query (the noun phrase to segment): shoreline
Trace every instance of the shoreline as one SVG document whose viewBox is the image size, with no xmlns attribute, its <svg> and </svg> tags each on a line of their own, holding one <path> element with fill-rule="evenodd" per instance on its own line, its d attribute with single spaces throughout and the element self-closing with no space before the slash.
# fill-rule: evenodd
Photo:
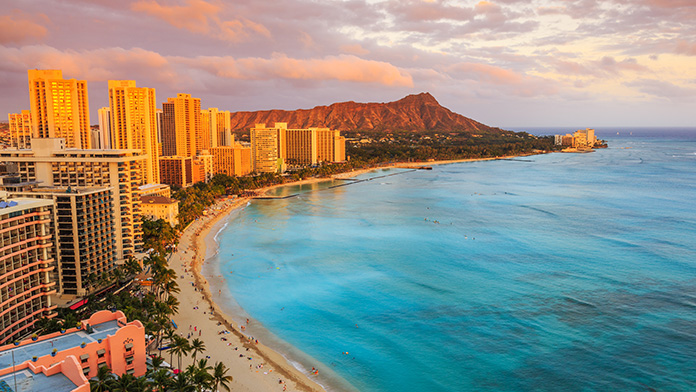
<svg viewBox="0 0 696 392">
<path fill-rule="evenodd" d="M 182 232 L 177 250 L 170 258 L 170 268 L 175 270 L 181 291 L 177 296 L 180 302 L 179 314 L 173 318 L 180 327 L 176 332 L 186 332 L 186 324 L 192 325 L 191 322 L 207 324 L 206 331 L 227 329 L 230 334 L 216 335 L 212 338 L 206 333 L 198 336 L 206 343 L 207 349 L 203 356 L 209 355 L 212 362 L 223 361 L 230 369 L 229 374 L 233 376 L 232 390 L 256 391 L 263 390 L 320 392 L 325 391 L 323 387 L 293 365 L 281 353 L 255 341 L 250 341 L 245 331 L 246 327 L 238 325 L 215 301 L 208 281 L 203 275 L 201 270 L 204 262 L 209 259 L 206 251 L 213 250 L 215 255 L 219 246 L 215 238 L 226 222 L 224 218 L 229 218 L 231 214 L 244 208 L 254 197 L 242 197 L 218 202 L 207 208 L 210 213 L 193 222 Z M 538 154 L 527 154 L 511 156 L 420 162 L 393 163 L 336 174 L 326 178 L 312 178 L 269 186 L 255 190 L 258 196 L 262 196 L 272 189 L 287 186 L 295 186 L 350 178 L 377 170 L 399 168 L 413 168 L 422 166 L 507 159 Z M 200 301 L 196 299 L 201 297 L 208 311 L 213 310 L 212 314 L 198 308 Z M 227 343 L 220 345 L 215 337 L 227 337 Z M 239 350 L 225 349 L 232 346 L 241 348 Z M 203 311 L 207 317 L 200 317 Z M 181 366 L 186 367 L 186 359 Z M 244 367 L 250 365 L 249 371 Z M 241 362 L 241 367 L 237 366 Z"/>
<path fill-rule="evenodd" d="M 177 250 L 170 258 L 169 266 L 176 271 L 178 284 L 181 292 L 176 296 L 180 303 L 178 314 L 173 318 L 178 326 L 177 332 L 184 336 L 192 334 L 191 338 L 198 338 L 204 341 L 207 350 L 197 358 L 209 356 L 209 364 L 220 361 L 229 368 L 228 374 L 234 378 L 230 386 L 234 391 L 288 391 L 321 392 L 325 389 L 294 367 L 279 353 L 260 343 L 251 340 L 229 315 L 225 314 L 214 300 L 207 279 L 201 275 L 201 268 L 206 255 L 207 245 L 215 244 L 215 236 L 222 226 L 225 217 L 237 210 L 246 206 L 251 198 L 238 198 L 217 203 L 207 209 L 214 211 L 192 223 L 182 233 Z M 193 361 L 184 357 L 182 369 Z M 178 359 L 174 358 L 172 365 L 178 364 Z M 168 359 L 165 352 L 162 357 Z M 219 333 L 226 330 L 230 333 Z"/>
</svg>

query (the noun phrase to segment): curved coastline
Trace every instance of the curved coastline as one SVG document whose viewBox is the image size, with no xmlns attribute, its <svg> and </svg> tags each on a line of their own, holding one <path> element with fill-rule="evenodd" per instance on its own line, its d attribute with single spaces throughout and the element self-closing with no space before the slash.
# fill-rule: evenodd
<svg viewBox="0 0 696 392">
<path fill-rule="evenodd" d="M 195 221 L 185 229 L 181 236 L 178 249 L 170 258 L 170 267 L 177 272 L 177 282 L 181 290 L 177 297 L 180 303 L 179 312 L 174 318 L 179 328 L 177 332 L 184 336 L 191 335 L 204 341 L 206 348 L 204 355 L 209 356 L 212 362 L 222 361 L 230 370 L 228 374 L 233 376 L 232 390 L 246 391 L 293 391 L 316 392 L 325 391 L 322 387 L 294 367 L 281 355 L 263 344 L 253 340 L 215 303 L 208 281 L 201 273 L 201 267 L 208 249 L 216 251 L 214 238 L 226 222 L 225 217 L 231 217 L 231 213 L 247 205 L 248 197 L 220 202 L 209 209 L 215 211 Z M 191 361 L 187 358 L 182 361 L 182 367 L 187 366 Z"/>
<path fill-rule="evenodd" d="M 200 218 L 188 226 L 181 235 L 178 251 L 170 259 L 170 267 L 177 271 L 177 280 L 182 291 L 178 296 L 181 304 L 179 314 L 174 318 L 180 327 L 182 335 L 186 334 L 186 324 L 197 326 L 190 333 L 196 333 L 195 329 L 203 329 L 205 323 L 206 333 L 199 335 L 209 349 L 205 354 L 210 356 L 211 361 L 224 361 L 229 368 L 234 380 L 232 387 L 241 390 L 276 390 L 305 391 L 325 391 L 325 388 L 311 377 L 301 371 L 292 360 L 263 344 L 250 339 L 245 326 L 236 324 L 234 319 L 217 304 L 211 291 L 211 283 L 203 274 L 201 270 L 203 262 L 216 258 L 219 247 L 217 237 L 220 232 L 234 216 L 234 212 L 245 208 L 252 198 L 245 197 L 219 202 L 209 208 L 212 213 Z M 329 178 L 314 178 L 271 186 L 256 190 L 260 196 L 272 189 L 288 186 L 294 186 L 354 177 L 372 171 L 393 168 L 413 168 L 422 166 L 515 158 L 519 156 L 506 156 L 502 157 L 425 162 L 394 163 L 337 174 Z M 221 297 L 225 279 L 220 275 L 220 282 L 214 282 L 215 286 L 220 285 L 217 295 Z M 227 329 L 230 333 L 218 336 L 217 332 Z M 217 343 L 220 338 L 228 338 L 223 344 Z M 206 310 L 199 308 L 202 303 Z M 201 317 L 203 311 L 207 317 Z M 247 371 L 246 364 L 251 365 Z M 217 331 L 214 335 L 211 331 Z"/>
</svg>

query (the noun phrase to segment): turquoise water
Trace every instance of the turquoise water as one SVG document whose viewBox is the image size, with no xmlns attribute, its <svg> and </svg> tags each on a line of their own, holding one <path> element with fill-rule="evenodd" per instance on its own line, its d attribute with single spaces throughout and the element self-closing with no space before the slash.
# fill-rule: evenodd
<svg viewBox="0 0 696 392">
<path fill-rule="evenodd" d="M 589 154 L 549 154 L 516 159 L 434 166 L 432 171 L 393 170 L 372 172 L 359 178 L 381 177 L 343 187 L 327 188 L 345 181 L 280 190 L 301 195 L 284 200 L 256 201 L 235 215 L 217 238 L 221 244 L 214 273 L 221 274 L 231 295 L 251 318 L 285 343 L 299 348 L 311 357 L 298 358 L 305 367 L 316 366 L 320 369 L 319 381 L 331 390 L 390 391 L 578 391 L 641 390 L 680 391 L 696 390 L 696 138 L 668 139 L 634 137 L 610 139 L 610 148 Z"/>
</svg>

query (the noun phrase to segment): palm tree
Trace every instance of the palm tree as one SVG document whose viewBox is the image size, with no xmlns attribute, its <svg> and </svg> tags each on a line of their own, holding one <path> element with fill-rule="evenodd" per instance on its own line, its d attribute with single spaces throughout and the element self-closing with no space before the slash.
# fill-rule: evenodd
<svg viewBox="0 0 696 392">
<path fill-rule="evenodd" d="M 173 357 L 174 351 L 173 353 L 172 349 L 176 344 L 176 340 L 175 340 L 178 336 L 174 330 L 170 327 L 165 330 L 164 334 L 164 338 L 168 340 L 169 341 L 170 351 L 170 364 L 174 363 L 173 362 Z"/>
<path fill-rule="evenodd" d="M 142 272 L 142 269 L 139 263 L 136 259 L 131 256 L 124 262 L 124 266 L 125 272 L 129 275 L 133 276 L 138 274 L 138 273 Z"/>
<path fill-rule="evenodd" d="M 175 381 L 172 386 L 167 391 L 174 392 L 190 392 L 195 391 L 195 386 L 191 382 L 188 376 L 181 371 L 177 376 Z"/>
<path fill-rule="evenodd" d="M 165 391 L 174 385 L 174 381 L 170 375 L 170 372 L 166 369 L 160 369 L 155 372 L 151 374 L 151 381 L 150 386 L 153 390 L 160 391 Z"/>
<path fill-rule="evenodd" d="M 102 366 L 98 368 L 97 376 L 89 381 L 90 383 L 90 391 L 95 392 L 106 392 L 110 390 L 110 385 L 114 382 L 115 378 L 108 366 Z"/>
<path fill-rule="evenodd" d="M 132 375 L 127 373 L 123 373 L 117 380 L 111 382 L 111 388 L 109 388 L 109 391 L 114 392 L 126 392 L 137 391 L 140 389 L 136 389 L 136 378 Z"/>
<path fill-rule="evenodd" d="M 205 352 L 206 348 L 204 342 L 198 338 L 194 338 L 191 342 L 190 346 L 193 360 L 195 362 L 197 354 Z"/>
<path fill-rule="evenodd" d="M 78 322 L 78 321 L 77 317 L 74 312 L 68 312 L 70 313 L 65 313 L 65 317 L 64 315 L 63 320 L 61 323 L 61 328 L 63 329 L 67 329 L 75 327 Z"/>
<path fill-rule="evenodd" d="M 149 375 L 153 374 L 162 369 L 162 366 L 164 362 L 164 358 L 160 356 L 153 356 L 151 361 L 152 365 L 151 369 L 147 370 L 147 375 Z"/>
<path fill-rule="evenodd" d="M 207 364 L 207 359 L 200 359 L 198 363 L 191 364 L 187 368 L 186 373 L 192 382 L 192 384 L 196 386 L 197 391 L 201 392 L 205 388 L 210 388 L 213 381 L 213 378 L 210 372 L 214 368 Z"/>
<path fill-rule="evenodd" d="M 177 354 L 179 359 L 179 369 L 181 369 L 181 364 L 182 356 L 186 355 L 190 352 L 191 348 L 188 340 L 187 339 L 177 335 L 174 335 L 174 345 L 171 349 L 172 353 Z"/>
<path fill-rule="evenodd" d="M 214 383 L 214 390 L 217 391 L 219 385 L 226 390 L 230 391 L 229 383 L 233 382 L 233 377 L 230 375 L 225 375 L 229 369 L 221 362 L 217 362 L 214 367 L 212 376 Z"/>
</svg>

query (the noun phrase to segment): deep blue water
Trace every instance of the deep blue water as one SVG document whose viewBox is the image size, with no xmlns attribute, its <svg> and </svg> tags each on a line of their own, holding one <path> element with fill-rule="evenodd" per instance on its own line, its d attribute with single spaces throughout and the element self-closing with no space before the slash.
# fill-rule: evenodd
<svg viewBox="0 0 696 392">
<path fill-rule="evenodd" d="M 227 298 L 229 308 L 262 324 L 272 335 L 252 326 L 249 330 L 307 367 L 316 366 L 321 370 L 319 381 L 332 390 L 389 391 L 643 391 L 696 391 L 696 137 L 609 137 L 610 148 L 587 154 L 549 154 L 516 159 L 434 166 L 432 171 L 381 170 L 361 177 L 389 176 L 327 190 L 330 184 L 285 188 L 281 192 L 302 194 L 296 198 L 255 202 L 236 214 L 220 235 L 218 262 L 209 263 L 209 275 L 222 274 L 227 289 L 244 311 Z"/>
</svg>

